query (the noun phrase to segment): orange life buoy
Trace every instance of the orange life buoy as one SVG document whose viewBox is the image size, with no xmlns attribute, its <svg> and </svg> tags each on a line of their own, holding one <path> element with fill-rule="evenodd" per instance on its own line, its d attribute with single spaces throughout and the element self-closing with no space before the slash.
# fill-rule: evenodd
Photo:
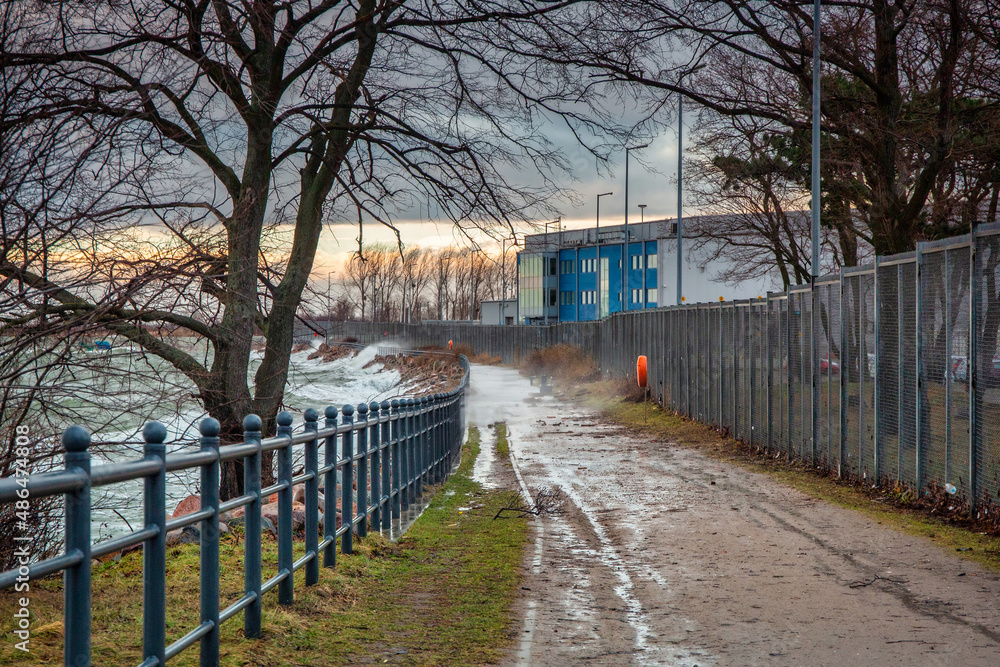
<svg viewBox="0 0 1000 667">
<path fill-rule="evenodd" d="M 647 387 L 647 359 L 645 355 L 638 356 L 636 368 L 637 370 L 637 379 L 639 387 Z"/>
<path fill-rule="evenodd" d="M 451 340 L 448 341 L 448 346 L 449 350 L 452 350 L 453 348 L 453 341 Z"/>
</svg>

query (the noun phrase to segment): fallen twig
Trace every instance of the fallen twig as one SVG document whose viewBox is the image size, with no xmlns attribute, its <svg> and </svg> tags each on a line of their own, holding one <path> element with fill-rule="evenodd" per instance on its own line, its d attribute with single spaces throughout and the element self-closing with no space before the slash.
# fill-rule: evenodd
<svg viewBox="0 0 1000 667">
<path fill-rule="evenodd" d="M 898 584 L 904 584 L 908 582 L 905 580 L 882 577 L 876 574 L 872 580 L 867 582 L 861 581 L 853 582 L 848 586 L 853 589 L 869 586 L 880 580 Z"/>
</svg>

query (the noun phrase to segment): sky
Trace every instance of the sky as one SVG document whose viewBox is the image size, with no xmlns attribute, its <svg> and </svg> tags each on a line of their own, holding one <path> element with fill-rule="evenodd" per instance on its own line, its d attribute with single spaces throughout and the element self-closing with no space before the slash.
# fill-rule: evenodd
<svg viewBox="0 0 1000 667">
<path fill-rule="evenodd" d="M 564 229 L 594 227 L 596 220 L 596 194 L 613 191 L 611 196 L 601 197 L 601 224 L 620 224 L 624 221 L 625 155 L 623 149 L 608 170 L 600 172 L 591 156 L 562 137 L 552 137 L 554 141 L 562 144 L 567 157 L 574 165 L 575 180 L 566 179 L 561 185 L 572 189 L 578 194 L 579 206 L 566 201 L 558 203 Z M 644 214 L 646 220 L 674 218 L 677 212 L 676 183 L 677 159 L 677 134 L 668 130 L 655 138 L 647 148 L 631 152 L 629 159 L 629 222 L 640 222 L 639 204 L 647 204 Z M 358 228 L 356 224 L 326 225 L 321 236 L 313 272 L 314 280 L 325 284 L 329 272 L 335 272 L 333 279 L 336 284 L 349 254 L 357 249 Z M 397 224 L 403 242 L 429 248 L 468 247 L 468 241 L 448 223 L 411 220 L 400 220 Z M 382 242 L 395 244 L 396 238 L 391 230 L 376 223 L 366 223 L 363 232 L 364 242 Z M 489 244 L 484 234 L 481 244 L 485 249 Z M 696 210 L 685 210 L 685 215 L 696 215 Z M 526 227 L 518 231 L 532 233 L 536 231 Z M 688 130 L 686 122 L 684 140 L 688 142 Z"/>
</svg>

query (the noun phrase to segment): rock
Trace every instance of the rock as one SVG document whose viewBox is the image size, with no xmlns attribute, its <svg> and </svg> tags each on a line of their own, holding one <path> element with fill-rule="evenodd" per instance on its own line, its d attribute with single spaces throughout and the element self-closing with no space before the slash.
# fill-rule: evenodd
<svg viewBox="0 0 1000 667">
<path fill-rule="evenodd" d="M 171 531 L 167 534 L 166 541 L 166 546 L 171 547 L 180 544 L 195 544 L 200 543 L 200 531 L 195 526 L 187 526 L 182 529 Z"/>
<path fill-rule="evenodd" d="M 230 531 L 229 527 L 225 522 L 221 521 L 219 523 L 219 531 L 220 535 L 229 533 Z"/>
<path fill-rule="evenodd" d="M 305 506 L 300 503 L 293 503 L 292 508 L 292 531 L 300 530 L 304 525 L 305 519 Z M 278 505 L 275 501 L 261 507 L 262 518 L 268 518 L 276 527 L 278 524 Z"/>
<path fill-rule="evenodd" d="M 171 517 L 171 518 L 175 518 L 196 512 L 201 509 L 201 499 L 199 495 L 190 495 L 178 503 Z"/>
</svg>

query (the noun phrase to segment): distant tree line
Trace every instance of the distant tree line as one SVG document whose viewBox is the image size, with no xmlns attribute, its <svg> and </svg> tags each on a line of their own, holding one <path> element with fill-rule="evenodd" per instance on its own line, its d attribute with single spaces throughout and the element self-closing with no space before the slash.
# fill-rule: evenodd
<svg viewBox="0 0 1000 667">
<path fill-rule="evenodd" d="M 516 252 L 512 247 L 490 252 L 468 248 L 427 249 L 418 247 L 401 248 L 388 244 L 368 244 L 350 255 L 335 281 L 314 280 L 310 296 L 303 302 L 302 313 L 311 319 L 341 321 L 352 320 L 406 322 L 419 322 L 425 320 L 458 320 L 479 319 L 482 300 L 516 299 Z"/>
</svg>

